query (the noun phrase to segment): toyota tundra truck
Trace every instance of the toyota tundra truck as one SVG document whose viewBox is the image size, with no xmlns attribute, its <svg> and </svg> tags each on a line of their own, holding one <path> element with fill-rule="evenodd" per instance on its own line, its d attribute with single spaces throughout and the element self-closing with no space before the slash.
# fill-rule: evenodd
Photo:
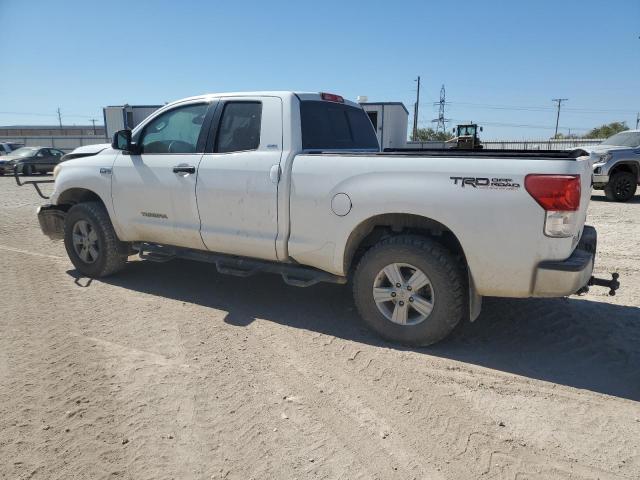
<svg viewBox="0 0 640 480">
<path fill-rule="evenodd" d="M 69 160 L 55 167 L 55 184 L 48 204 L 38 208 L 41 230 L 52 239 L 63 239 L 69 258 L 81 275 L 98 278 L 122 271 L 133 253 L 150 262 L 183 258 L 209 263 L 220 272 L 243 276 L 259 272 L 279 273 L 289 285 L 308 286 L 323 281 L 352 285 L 356 306 L 365 323 L 385 339 L 411 345 L 429 345 L 446 337 L 461 322 L 477 318 L 483 297 L 564 297 L 585 290 L 591 282 L 596 248 L 596 229 L 584 225 L 592 187 L 591 162 L 586 152 L 458 151 L 454 150 L 380 151 L 372 124 L 362 108 L 338 95 L 325 93 L 258 92 L 203 95 L 173 102 L 153 113 L 135 129 L 116 132 L 111 146 L 95 154 Z M 614 291 L 618 283 L 601 280 Z"/>
</svg>

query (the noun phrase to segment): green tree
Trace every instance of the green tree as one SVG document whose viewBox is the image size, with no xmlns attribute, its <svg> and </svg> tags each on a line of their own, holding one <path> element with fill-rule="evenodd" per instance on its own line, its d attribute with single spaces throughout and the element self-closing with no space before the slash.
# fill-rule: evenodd
<svg viewBox="0 0 640 480">
<path fill-rule="evenodd" d="M 412 139 L 415 141 L 445 141 L 449 140 L 454 137 L 450 133 L 444 132 L 437 132 L 431 128 L 418 128 L 416 138 Z"/>
<path fill-rule="evenodd" d="M 611 136 L 622 131 L 628 130 L 627 122 L 613 122 L 611 123 L 602 125 L 589 131 L 584 138 L 606 138 Z"/>
</svg>

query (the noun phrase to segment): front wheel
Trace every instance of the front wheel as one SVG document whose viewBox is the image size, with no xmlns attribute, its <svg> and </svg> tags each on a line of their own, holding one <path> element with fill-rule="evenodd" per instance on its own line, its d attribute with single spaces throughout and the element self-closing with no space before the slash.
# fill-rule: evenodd
<svg viewBox="0 0 640 480">
<path fill-rule="evenodd" d="M 65 219 L 64 234 L 64 241 L 66 250 L 71 261 L 78 271 L 83 275 L 94 278 L 103 277 L 114 273 L 124 268 L 127 260 L 127 253 L 126 244 L 118 240 L 106 209 L 100 202 L 88 202 L 75 205 L 68 211 Z"/>
<path fill-rule="evenodd" d="M 424 237 L 409 235 L 402 235 L 384 240 L 369 250 L 360 261 L 354 276 L 354 299 L 360 315 L 367 325 L 385 339 L 413 346 L 426 346 L 437 342 L 449 335 L 465 316 L 467 303 L 465 271 L 449 251 L 434 241 Z"/>
<path fill-rule="evenodd" d="M 33 173 L 33 167 L 30 165 L 23 165 L 22 168 L 22 174 L 25 176 L 31 176 Z"/>
<path fill-rule="evenodd" d="M 610 177 L 609 181 L 604 190 L 607 199 L 614 201 L 623 202 L 629 201 L 635 194 L 637 187 L 637 181 L 636 177 L 633 173 L 621 171 L 614 174 Z"/>
</svg>

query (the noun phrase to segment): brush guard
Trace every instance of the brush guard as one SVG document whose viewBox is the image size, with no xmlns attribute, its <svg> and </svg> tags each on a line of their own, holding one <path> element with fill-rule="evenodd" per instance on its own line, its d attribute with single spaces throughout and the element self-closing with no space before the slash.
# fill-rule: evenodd
<svg viewBox="0 0 640 480">
<path fill-rule="evenodd" d="M 47 200 L 51 197 L 45 195 L 40 188 L 39 184 L 54 183 L 55 181 L 54 179 L 42 180 L 32 180 L 24 181 L 20 180 L 18 173 L 18 169 L 16 167 L 14 170 L 14 178 L 18 186 L 31 185 L 33 186 L 40 197 Z"/>
</svg>

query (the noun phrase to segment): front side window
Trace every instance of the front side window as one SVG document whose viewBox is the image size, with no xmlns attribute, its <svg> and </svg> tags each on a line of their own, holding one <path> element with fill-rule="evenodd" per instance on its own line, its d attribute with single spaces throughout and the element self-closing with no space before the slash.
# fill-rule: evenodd
<svg viewBox="0 0 640 480">
<path fill-rule="evenodd" d="M 258 148 L 260 143 L 261 120 L 262 104 L 259 102 L 230 102 L 225 104 L 221 119 L 217 138 L 215 151 L 221 153 L 240 151 L 254 150 Z"/>
<path fill-rule="evenodd" d="M 198 140 L 207 108 L 207 104 L 197 104 L 178 107 L 164 113 L 155 118 L 145 126 L 139 142 L 141 153 L 150 154 L 185 153 L 196 153 Z"/>
</svg>

